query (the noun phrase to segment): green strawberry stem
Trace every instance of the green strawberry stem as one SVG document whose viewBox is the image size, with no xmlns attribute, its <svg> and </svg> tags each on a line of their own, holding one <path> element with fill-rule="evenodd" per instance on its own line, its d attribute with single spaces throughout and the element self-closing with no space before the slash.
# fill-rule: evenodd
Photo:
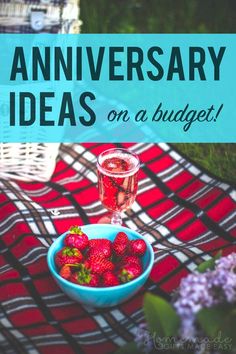
<svg viewBox="0 0 236 354">
<path fill-rule="evenodd" d="M 125 283 L 131 281 L 133 277 L 131 276 L 133 275 L 129 274 L 125 269 L 123 271 L 122 269 L 121 275 L 119 277 L 121 281 L 121 282 Z"/>
<path fill-rule="evenodd" d="M 81 264 L 79 263 L 75 263 L 73 264 L 65 264 L 65 266 L 72 267 L 81 267 Z"/>
<path fill-rule="evenodd" d="M 80 227 L 78 226 L 72 226 L 69 230 L 70 234 L 82 235 L 83 233 Z"/>
<path fill-rule="evenodd" d="M 63 255 L 72 256 L 78 256 L 78 254 L 79 252 L 77 248 L 75 248 L 65 247 L 65 248 L 62 252 Z"/>
<path fill-rule="evenodd" d="M 77 279 L 79 284 L 89 284 L 91 280 L 92 277 L 91 276 L 89 271 L 82 265 L 80 270 L 77 275 Z"/>
</svg>

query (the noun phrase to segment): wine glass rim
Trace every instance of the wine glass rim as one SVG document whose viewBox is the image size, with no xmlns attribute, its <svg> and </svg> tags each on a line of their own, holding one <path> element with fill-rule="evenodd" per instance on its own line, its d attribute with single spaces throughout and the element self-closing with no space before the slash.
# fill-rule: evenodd
<svg viewBox="0 0 236 354">
<path fill-rule="evenodd" d="M 100 171 L 105 173 L 105 174 L 113 176 L 117 176 L 121 175 L 123 176 L 128 175 L 126 176 L 133 174 L 138 171 L 138 170 L 140 166 L 140 162 L 139 158 L 137 154 L 133 152 L 128 149 L 124 148 L 109 148 L 111 149 L 107 149 L 100 153 L 97 159 L 97 166 Z M 112 152 L 116 152 L 116 151 L 128 154 L 134 157 L 136 162 L 136 163 L 133 167 L 126 171 L 114 172 L 111 171 L 101 166 L 101 157 L 102 159 L 103 155 L 108 154 Z"/>
</svg>

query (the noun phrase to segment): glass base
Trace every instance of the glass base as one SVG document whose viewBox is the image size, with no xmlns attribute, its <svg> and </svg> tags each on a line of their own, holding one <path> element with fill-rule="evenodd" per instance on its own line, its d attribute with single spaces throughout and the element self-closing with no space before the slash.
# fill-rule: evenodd
<svg viewBox="0 0 236 354">
<path fill-rule="evenodd" d="M 118 212 L 114 212 L 112 215 L 111 220 L 111 224 L 116 225 L 122 226 L 120 225 L 122 225 L 122 221 L 121 214 Z"/>
</svg>

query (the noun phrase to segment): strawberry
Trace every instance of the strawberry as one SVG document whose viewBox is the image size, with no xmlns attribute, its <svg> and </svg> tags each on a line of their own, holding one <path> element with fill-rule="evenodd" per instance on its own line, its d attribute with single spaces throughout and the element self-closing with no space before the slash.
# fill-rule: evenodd
<svg viewBox="0 0 236 354">
<path fill-rule="evenodd" d="M 102 286 L 110 287 L 111 286 L 115 286 L 120 284 L 119 278 L 112 272 L 110 271 L 105 272 L 102 276 Z"/>
<path fill-rule="evenodd" d="M 66 264 L 61 267 L 63 268 L 61 268 L 59 273 L 62 278 L 69 280 L 72 274 L 71 269 L 69 265 Z"/>
<path fill-rule="evenodd" d="M 89 242 L 89 247 L 88 256 L 97 255 L 102 255 L 108 258 L 111 257 L 112 253 L 112 243 L 110 240 L 106 239 L 91 239 Z"/>
<path fill-rule="evenodd" d="M 101 247 L 95 248 L 95 247 L 88 250 L 87 256 L 89 257 L 89 258 L 93 256 L 97 256 L 101 257 L 110 258 L 112 254 L 112 252 L 111 248 L 108 248 L 100 246 Z"/>
<path fill-rule="evenodd" d="M 142 264 L 140 258 L 136 256 L 125 256 L 121 261 L 123 265 L 133 264 L 137 264 L 138 266 L 142 266 Z"/>
<path fill-rule="evenodd" d="M 90 239 L 89 242 L 89 248 L 99 247 L 101 246 L 110 247 L 112 246 L 112 242 L 109 240 L 104 238 L 100 238 L 98 239 Z"/>
<path fill-rule="evenodd" d="M 123 256 L 126 252 L 128 248 L 129 242 L 129 240 L 127 236 L 124 232 L 119 232 L 116 236 L 113 243 L 113 250 L 116 256 Z"/>
<path fill-rule="evenodd" d="M 94 287 L 98 287 L 100 282 L 99 280 L 99 276 L 96 274 L 92 274 L 87 270 L 84 268 L 81 269 L 81 270 L 72 274 L 70 279 L 73 283 L 86 286 Z"/>
<path fill-rule="evenodd" d="M 147 248 L 145 241 L 140 239 L 136 239 L 138 240 L 134 240 L 130 241 L 129 248 L 129 253 L 136 256 L 143 256 Z"/>
<path fill-rule="evenodd" d="M 124 283 L 125 283 L 130 281 L 136 278 L 141 275 L 142 271 L 142 267 L 137 264 L 128 264 L 124 266 L 120 269 L 118 277 L 119 276 L 120 281 Z"/>
<path fill-rule="evenodd" d="M 77 248 L 65 247 L 63 249 L 56 253 L 55 262 L 58 267 L 61 268 L 63 265 L 68 264 L 77 264 L 81 262 L 83 258 L 83 256 L 80 251 Z"/>
<path fill-rule="evenodd" d="M 107 271 L 113 271 L 115 267 L 113 263 L 111 261 L 104 257 L 96 256 L 92 256 L 86 260 L 84 264 L 86 268 L 90 270 L 91 272 L 96 274 L 101 275 Z"/>
<path fill-rule="evenodd" d="M 79 250 L 83 250 L 87 247 L 89 242 L 88 237 L 81 229 L 81 228 L 77 226 L 72 226 L 74 227 L 71 227 L 68 234 L 66 235 L 65 240 L 65 244 L 70 247 L 78 248 Z"/>
</svg>

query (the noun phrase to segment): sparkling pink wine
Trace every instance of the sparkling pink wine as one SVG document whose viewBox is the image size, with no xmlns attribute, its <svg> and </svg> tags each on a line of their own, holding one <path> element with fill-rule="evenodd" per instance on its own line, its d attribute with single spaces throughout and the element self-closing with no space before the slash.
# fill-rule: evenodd
<svg viewBox="0 0 236 354">
<path fill-rule="evenodd" d="M 109 210 L 119 212 L 126 210 L 131 207 L 135 199 L 137 191 L 138 185 L 138 178 L 139 161 L 132 155 L 128 153 L 122 152 L 113 152 L 103 156 L 99 162 L 98 167 L 98 181 L 99 195 L 100 199 L 105 207 Z"/>
</svg>

